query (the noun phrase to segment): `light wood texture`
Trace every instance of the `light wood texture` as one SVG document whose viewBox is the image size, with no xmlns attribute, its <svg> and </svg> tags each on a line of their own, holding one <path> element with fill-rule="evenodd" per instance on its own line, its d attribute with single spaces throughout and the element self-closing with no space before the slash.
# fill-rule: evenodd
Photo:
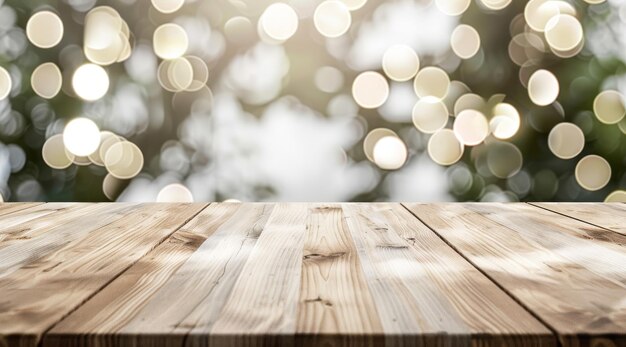
<svg viewBox="0 0 626 347">
<path fill-rule="evenodd" d="M 540 207 L 590 224 L 608 229 L 626 236 L 626 204 L 622 203 L 604 203 L 600 204 L 596 203 L 531 203 Z"/>
<path fill-rule="evenodd" d="M 42 204 L 40 203 L 0 203 L 0 216 L 2 216 L 18 211 L 30 208 Z"/>
<path fill-rule="evenodd" d="M 184 347 L 241 346 L 372 346 L 503 347 L 507 346 L 626 347 L 626 236 L 617 232 L 625 212 L 593 222 L 576 220 L 595 216 L 589 204 L 576 217 L 528 204 L 284 204 L 219 203 L 207 204 L 66 204 L 38 204 L 0 211 L 0 346 L 77 347 L 81 346 Z"/>
<path fill-rule="evenodd" d="M 26 223 L 23 229 L 27 229 L 30 222 L 38 226 L 30 231 L 36 235 L 22 242 L 16 242 L 0 249 L 0 309 L 0 345 L 19 346 L 35 346 L 44 332 L 81 304 L 201 210 L 205 204 L 186 205 L 146 204 L 142 205 L 112 204 L 83 205 L 57 217 L 57 213 L 42 218 L 49 229 L 44 230 L 38 219 Z M 74 217 L 70 220 L 66 219 L 68 214 Z"/>
<path fill-rule="evenodd" d="M 411 211 L 440 235 L 452 246 L 559 334 L 560 343 L 564 346 L 626 346 L 626 240 L 625 236 L 526 204 L 406 204 Z"/>
<path fill-rule="evenodd" d="M 345 205 L 346 216 L 363 266 L 363 270 L 371 290 L 385 333 L 399 338 L 387 342 L 394 345 L 472 345 L 476 346 L 495 345 L 538 346 L 552 344 L 549 331 L 433 233 L 398 204 L 371 204 L 367 205 Z M 516 339 L 521 333 L 527 336 Z"/>
</svg>

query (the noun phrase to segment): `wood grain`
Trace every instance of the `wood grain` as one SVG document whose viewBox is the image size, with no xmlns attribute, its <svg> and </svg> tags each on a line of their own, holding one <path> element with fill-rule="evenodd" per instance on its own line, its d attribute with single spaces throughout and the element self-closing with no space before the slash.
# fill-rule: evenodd
<svg viewBox="0 0 626 347">
<path fill-rule="evenodd" d="M 560 343 L 564 346 L 593 346 L 597 345 L 618 346 L 626 345 L 626 256 L 626 238 L 619 234 L 600 228 L 526 204 L 406 204 L 410 210 L 479 268 L 559 334 Z"/>
<path fill-rule="evenodd" d="M 163 346 L 182 346 L 186 337 L 192 330 L 209 328 L 220 310 L 253 246 L 264 227 L 273 206 L 261 204 L 212 204 L 158 247 L 120 276 L 91 300 L 60 323 L 46 335 L 43 346 L 60 346 L 157 344 Z"/>
<path fill-rule="evenodd" d="M 386 334 L 397 338 L 388 338 L 386 343 L 394 345 L 444 345 L 455 346 L 470 345 L 474 346 L 493 345 L 537 346 L 555 345 L 551 332 L 521 307 L 487 278 L 473 267 L 401 206 L 397 204 L 357 204 L 343 207 L 363 265 L 363 269 Z"/>
<path fill-rule="evenodd" d="M 531 204 L 590 224 L 608 229 L 626 236 L 626 204 L 622 203 L 535 203 Z"/>
<path fill-rule="evenodd" d="M 36 346 L 42 334 L 54 324 L 81 304 L 205 207 L 204 204 L 189 205 L 147 204 L 137 205 L 113 204 L 95 204 L 88 215 L 84 213 L 87 208 L 81 210 L 83 214 L 63 223 L 51 227 L 32 239 L 0 249 L 0 257 L 11 263 L 9 272 L 8 266 L 2 263 L 5 270 L 0 279 L 0 345 L 17 346 Z M 11 254 L 19 258 L 20 262 L 10 259 Z"/>
<path fill-rule="evenodd" d="M 380 342 L 380 337 L 384 334 L 376 308 L 361 269 L 361 264 L 340 204 L 311 204 L 307 220 L 307 229 L 304 242 L 303 259 L 296 327 L 297 338 L 296 345 L 311 346 L 328 345 L 332 346 L 353 345 L 372 346 Z"/>
<path fill-rule="evenodd" d="M 33 204 L 23 208 L 0 206 L 0 346 L 76 347 L 83 346 L 175 347 L 250 346 L 372 346 L 503 347 L 507 346 L 626 347 L 626 236 L 620 233 L 623 206 L 609 207 L 591 205 L 467 204 L 253 204 L 68 204 Z"/>
<path fill-rule="evenodd" d="M 33 207 L 39 205 L 43 203 L 39 203 L 35 202 L 36 203 L 0 203 L 0 216 L 4 216 L 12 213 L 15 212 Z"/>
</svg>

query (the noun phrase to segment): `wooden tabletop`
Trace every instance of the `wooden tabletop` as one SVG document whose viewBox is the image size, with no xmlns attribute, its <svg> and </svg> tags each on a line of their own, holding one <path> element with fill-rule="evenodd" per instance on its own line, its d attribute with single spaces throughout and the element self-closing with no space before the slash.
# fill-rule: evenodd
<svg viewBox="0 0 626 347">
<path fill-rule="evenodd" d="M 626 204 L 377 204 L 272 204 L 250 203 L 174 204 L 124 204 L 35 203 L 29 204 L 0 204 L 0 346 L 445 346 L 529 346 L 626 347 Z"/>
</svg>

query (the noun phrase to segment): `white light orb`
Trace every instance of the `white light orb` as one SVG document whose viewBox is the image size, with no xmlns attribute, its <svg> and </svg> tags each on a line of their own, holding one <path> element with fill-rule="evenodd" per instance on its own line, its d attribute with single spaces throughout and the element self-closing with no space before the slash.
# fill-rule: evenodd
<svg viewBox="0 0 626 347">
<path fill-rule="evenodd" d="M 156 202 L 163 202 L 172 203 L 176 202 L 183 203 L 190 203 L 194 201 L 193 196 L 191 192 L 188 188 L 181 184 L 170 184 L 161 189 L 157 197 Z"/>
<path fill-rule="evenodd" d="M 587 190 L 592 191 L 600 190 L 607 185 L 611 177 L 611 168 L 608 162 L 603 158 L 597 155 L 587 155 L 578 162 L 575 169 L 575 177 L 580 186 Z"/>
<path fill-rule="evenodd" d="M 34 70 L 31 76 L 31 86 L 33 90 L 37 94 L 43 98 L 50 99 L 56 96 L 60 90 L 62 85 L 62 75 L 60 69 L 53 63 L 49 62 L 40 65 Z"/>
<path fill-rule="evenodd" d="M 183 5 L 184 4 L 184 0 L 151 0 L 152 4 L 159 12 L 167 14 L 175 12 L 180 9 Z"/>
<path fill-rule="evenodd" d="M 471 0 L 435 0 L 435 4 L 440 11 L 447 15 L 452 16 L 458 16 L 462 14 L 467 10 L 471 3 Z"/>
<path fill-rule="evenodd" d="M 447 96 L 450 85 L 450 80 L 448 74 L 440 68 L 436 67 L 427 67 L 419 71 L 414 80 L 414 90 L 417 96 L 421 98 L 431 96 L 439 99 L 443 99 Z"/>
<path fill-rule="evenodd" d="M 299 21 L 297 14 L 292 7 L 284 3 L 274 3 L 267 7 L 261 16 L 260 20 L 261 27 L 265 34 L 269 36 L 272 39 L 279 41 L 284 41 L 293 36 L 296 32 L 298 27 Z"/>
<path fill-rule="evenodd" d="M 383 170 L 396 170 L 402 167 L 406 162 L 408 155 L 407 147 L 401 139 L 395 136 L 385 136 L 376 142 L 374 146 L 373 153 L 374 163 Z"/>
<path fill-rule="evenodd" d="M 560 92 L 559 82 L 555 75 L 549 71 L 541 69 L 533 73 L 528 82 L 528 90 L 529 96 L 532 102 L 540 106 L 546 106 L 555 102 Z"/>
<path fill-rule="evenodd" d="M 355 78 L 352 88 L 352 94 L 354 99 L 357 104 L 364 108 L 371 109 L 379 107 L 385 103 L 389 96 L 389 85 L 386 79 L 379 72 L 368 71 L 362 73 Z"/>
<path fill-rule="evenodd" d="M 155 31 L 153 37 L 153 48 L 156 55 L 163 59 L 173 59 L 178 58 L 184 55 L 188 48 L 188 37 L 186 31 L 179 25 L 171 23 L 167 23 L 158 27 Z"/>
<path fill-rule="evenodd" d="M 348 31 L 352 22 L 351 14 L 347 6 L 343 2 L 336 0 L 329 0 L 321 3 L 316 9 L 314 13 L 314 24 L 316 28 L 323 36 L 331 38 L 339 37 Z"/>
<path fill-rule="evenodd" d="M 66 125 L 63 134 L 63 143 L 68 151 L 75 156 L 84 157 L 88 156 L 95 152 L 99 147 L 101 138 L 100 135 L 100 130 L 96 124 L 90 119 L 81 117 L 72 120 Z"/>
<path fill-rule="evenodd" d="M 406 45 L 395 45 L 388 48 L 383 55 L 382 66 L 385 73 L 390 79 L 397 81 L 407 81 L 414 77 L 418 72 L 420 64 L 419 58 L 415 51 L 410 47 Z"/>
<path fill-rule="evenodd" d="M 55 13 L 48 11 L 41 11 L 32 15 L 28 21 L 26 27 L 26 33 L 29 40 L 32 44 L 40 48 L 50 48 L 56 46 L 62 39 L 64 31 L 63 23 L 59 17 Z"/>
<path fill-rule="evenodd" d="M 624 96 L 620 92 L 613 90 L 606 90 L 597 95 L 593 105 L 594 113 L 599 121 L 606 124 L 612 124 L 621 123 L 619 122 L 626 117 L 626 104 Z"/>
<path fill-rule="evenodd" d="M 109 77 L 106 71 L 101 66 L 89 63 L 80 66 L 74 73 L 72 80 L 72 85 L 75 92 L 79 97 L 87 101 L 94 101 L 103 97 L 107 92 L 109 88 Z"/>
<path fill-rule="evenodd" d="M 460 141 L 452 129 L 441 129 L 433 134 L 429 140 L 428 145 L 428 153 L 431 159 L 437 164 L 445 166 L 451 165 L 457 162 L 462 158 L 464 151 L 464 146 Z"/>
<path fill-rule="evenodd" d="M 556 125 L 550 132 L 548 138 L 548 144 L 550 149 L 555 156 L 562 159 L 570 159 L 575 157 L 582 152 L 585 144 L 585 137 L 583 131 L 575 124 L 567 122 L 563 122 Z"/>
<path fill-rule="evenodd" d="M 454 122 L 453 127 L 454 132 L 459 139 L 464 145 L 471 146 L 477 145 L 483 142 L 489 133 L 489 124 L 485 116 L 481 112 L 474 110 L 464 110 L 457 115 Z"/>
<path fill-rule="evenodd" d="M 481 41 L 479 33 L 472 26 L 461 24 L 455 28 L 451 36 L 450 42 L 452 49 L 456 55 L 462 59 L 469 59 L 476 55 L 480 49 Z"/>
</svg>

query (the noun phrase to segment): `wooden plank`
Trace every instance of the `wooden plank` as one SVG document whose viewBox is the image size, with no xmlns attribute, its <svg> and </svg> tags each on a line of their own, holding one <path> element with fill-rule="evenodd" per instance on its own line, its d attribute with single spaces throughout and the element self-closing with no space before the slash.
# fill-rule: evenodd
<svg viewBox="0 0 626 347">
<path fill-rule="evenodd" d="M 351 345 L 372 346 L 379 342 L 383 332 L 376 308 L 363 275 L 359 258 L 340 204 L 317 204 L 311 207 L 307 220 L 307 230 L 304 242 L 303 262 L 296 328 L 297 337 L 296 346 L 342 345 Z"/>
<path fill-rule="evenodd" d="M 6 256 L 10 247 L 19 246 L 14 253 L 24 252 L 37 255 L 25 257 L 28 261 L 18 268 L 0 278 L 0 345 L 17 346 L 36 346 L 42 334 L 66 315 L 75 309 L 123 271 L 143 256 L 206 206 L 205 204 L 145 204 L 139 205 L 117 204 L 103 204 L 107 208 L 72 220 L 49 230 L 46 235 L 39 236 L 23 244 L 11 245 L 0 250 L 1 256 Z M 51 242 L 54 247 L 40 247 L 38 239 Z M 116 219 L 107 211 L 115 211 Z"/>
<path fill-rule="evenodd" d="M 128 213 L 132 213 L 140 205 L 134 204 L 73 204 L 46 204 L 44 209 L 55 212 L 42 217 L 31 220 L 25 223 L 10 226 L 0 232 L 0 278 L 10 275 L 14 271 L 74 241 L 79 240 L 84 237 L 91 231 L 111 223 Z"/>
<path fill-rule="evenodd" d="M 210 326 L 220 310 L 259 235 L 263 229 L 273 206 L 265 204 L 212 204 L 145 257 L 139 261 L 81 307 L 57 325 L 45 337 L 43 346 L 71 346 L 102 345 L 115 341 L 119 345 L 156 344 L 163 346 L 182 346 L 185 337 L 194 327 L 205 328 Z"/>
<path fill-rule="evenodd" d="M 399 204 L 350 204 L 343 207 L 362 263 L 364 273 L 376 305 L 389 345 L 443 346 L 554 346 L 556 342 L 550 331 L 471 265 Z"/>
<path fill-rule="evenodd" d="M 0 216 L 4 216 L 12 213 L 34 207 L 35 206 L 41 205 L 43 203 L 36 202 L 34 203 L 0 203 Z"/>
<path fill-rule="evenodd" d="M 562 346 L 626 346 L 626 261 L 626 238 L 619 234 L 525 204 L 407 204 L 409 209 L 466 257 L 558 333 Z"/>
<path fill-rule="evenodd" d="M 537 206 L 587 223 L 614 231 L 626 236 L 626 204 L 622 203 L 531 203 Z"/>
<path fill-rule="evenodd" d="M 195 329 L 192 345 L 232 345 L 292 344 L 296 328 L 296 316 L 303 257 L 303 245 L 307 226 L 306 221 L 309 207 L 305 204 L 277 204 L 257 242 L 234 285 L 228 298 L 212 327 L 205 330 L 211 334 L 208 341 L 204 340 L 203 330 Z"/>
</svg>

